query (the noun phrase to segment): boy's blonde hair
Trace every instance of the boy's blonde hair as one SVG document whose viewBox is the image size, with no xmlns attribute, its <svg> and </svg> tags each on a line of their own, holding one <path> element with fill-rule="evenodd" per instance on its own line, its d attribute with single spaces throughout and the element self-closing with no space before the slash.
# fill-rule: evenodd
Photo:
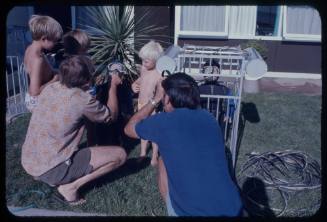
<svg viewBox="0 0 327 222">
<path fill-rule="evenodd" d="M 70 36 L 77 40 L 77 41 L 80 45 L 80 50 L 85 51 L 87 51 L 90 46 L 90 39 L 87 33 L 86 32 L 79 29 L 74 29 L 76 30 L 72 30 L 64 35 L 64 38 L 68 36 Z"/>
<path fill-rule="evenodd" d="M 46 36 L 45 37 L 50 40 L 56 41 L 60 39 L 63 33 L 63 31 L 61 26 L 56 20 L 49 16 L 37 15 L 32 15 L 28 23 L 30 31 L 31 31 L 33 41 L 34 40 L 40 40 L 42 36 Z"/>
<path fill-rule="evenodd" d="M 139 52 L 139 56 L 142 60 L 146 59 L 150 59 L 155 61 L 161 56 L 163 52 L 163 48 L 162 47 L 159 43 L 152 40 L 146 44 L 141 48 Z"/>
</svg>

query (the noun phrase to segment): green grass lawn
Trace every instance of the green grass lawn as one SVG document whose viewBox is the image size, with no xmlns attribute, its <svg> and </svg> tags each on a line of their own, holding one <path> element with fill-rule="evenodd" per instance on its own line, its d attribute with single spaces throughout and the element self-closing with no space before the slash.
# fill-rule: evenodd
<svg viewBox="0 0 327 222">
<path fill-rule="evenodd" d="M 160 197 L 156 182 L 156 170 L 147 163 L 142 166 L 135 164 L 135 159 L 139 153 L 139 145 L 135 146 L 129 154 L 129 160 L 123 167 L 88 185 L 81 190 L 88 202 L 84 205 L 72 207 L 56 201 L 51 198 L 54 189 L 45 184 L 33 180 L 31 176 L 27 175 L 22 168 L 20 161 L 21 147 L 24 141 L 30 115 L 29 113 L 18 118 L 6 127 L 6 198 L 8 206 L 33 207 L 81 212 L 98 213 L 110 215 L 133 216 L 150 216 L 155 215 L 166 216 L 165 204 Z M 279 151 L 288 149 L 304 151 L 320 163 L 321 155 L 321 96 L 310 96 L 298 94 L 283 93 L 263 93 L 259 94 L 244 94 L 242 101 L 246 104 L 252 104 L 256 109 L 259 118 L 255 121 L 246 120 L 240 143 L 236 169 L 236 174 L 247 159 L 246 153 L 254 152 Z M 310 216 L 316 212 L 321 198 L 321 190 L 300 191 L 289 196 L 288 209 L 283 216 Z M 267 192 L 267 200 L 270 208 L 279 209 L 283 207 L 283 203 L 277 193 Z M 238 185 L 242 190 L 242 181 L 238 181 Z"/>
<path fill-rule="evenodd" d="M 271 152 L 288 150 L 302 151 L 312 157 L 320 164 L 321 162 L 321 96 L 309 96 L 297 94 L 283 94 L 267 93 L 265 94 L 249 94 L 244 97 L 243 102 L 255 104 L 259 118 L 259 122 L 255 122 L 246 121 L 245 125 L 237 162 L 236 173 L 239 172 L 242 165 L 247 159 L 246 153 L 254 152 L 263 153 L 269 151 Z M 287 209 L 283 216 L 308 216 L 312 215 L 318 210 L 321 197 L 321 189 L 307 190 L 295 193 L 291 193 L 288 203 Z M 268 198 L 268 205 L 276 210 L 276 213 L 280 211 L 276 209 L 283 209 L 284 204 L 279 193 L 266 190 Z M 239 180 L 239 186 L 242 187 L 243 185 Z"/>
</svg>

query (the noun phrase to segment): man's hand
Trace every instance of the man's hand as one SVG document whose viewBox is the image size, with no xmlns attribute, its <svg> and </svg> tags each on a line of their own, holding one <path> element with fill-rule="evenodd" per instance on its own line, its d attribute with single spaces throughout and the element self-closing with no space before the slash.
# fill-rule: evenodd
<svg viewBox="0 0 327 222">
<path fill-rule="evenodd" d="M 140 84 L 136 81 L 134 82 L 133 82 L 132 86 L 132 90 L 134 93 L 138 93 L 140 90 Z"/>
<path fill-rule="evenodd" d="M 101 75 L 98 75 L 95 79 L 95 83 L 96 85 L 100 85 L 104 84 L 106 80 L 105 76 L 100 74 Z"/>
<path fill-rule="evenodd" d="M 111 87 L 120 85 L 121 83 L 122 85 L 122 81 L 118 74 L 112 74 L 111 77 Z"/>
</svg>

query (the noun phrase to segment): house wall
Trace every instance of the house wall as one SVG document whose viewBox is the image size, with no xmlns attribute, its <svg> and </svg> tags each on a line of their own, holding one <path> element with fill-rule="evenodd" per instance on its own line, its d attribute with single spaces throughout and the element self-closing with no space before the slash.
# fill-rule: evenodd
<svg viewBox="0 0 327 222">
<path fill-rule="evenodd" d="M 154 36 L 151 37 L 151 39 L 159 41 L 165 41 L 160 44 L 165 48 L 166 48 L 171 44 L 173 44 L 174 38 L 174 34 L 173 29 L 170 29 L 173 27 L 174 19 L 172 16 L 175 13 L 171 13 L 171 11 L 173 7 L 165 6 L 135 6 L 134 9 L 134 17 L 136 21 L 147 11 L 149 12 L 148 19 L 144 20 L 143 24 L 146 25 L 154 25 L 158 27 L 162 27 L 164 29 L 153 32 L 153 35 L 163 35 L 162 37 Z M 136 48 L 137 51 L 140 48 Z"/>
<path fill-rule="evenodd" d="M 317 42 L 305 42 L 283 41 L 261 40 L 265 44 L 268 49 L 266 62 L 267 62 L 269 72 L 278 72 L 295 73 L 293 74 L 299 73 L 322 74 L 321 65 L 321 43 Z M 151 6 L 150 9 L 154 12 L 150 17 L 147 24 L 152 24 L 156 23 L 160 25 L 164 25 L 168 28 L 162 33 L 171 35 L 170 36 L 172 40 L 174 37 L 174 24 L 175 18 L 174 7 L 162 6 Z M 243 39 L 211 39 L 189 38 L 180 38 L 178 40 L 178 45 L 182 47 L 185 44 L 205 45 L 220 46 L 236 46 L 247 41 Z M 142 14 L 138 10 L 144 7 L 138 6 L 136 8 L 136 12 L 135 16 Z"/>
<path fill-rule="evenodd" d="M 69 5 L 51 4 L 41 4 L 39 5 L 35 5 L 34 8 L 35 14 L 47 15 L 48 16 L 52 17 L 58 21 L 61 25 L 64 32 L 64 33 L 71 30 L 72 24 L 71 12 L 71 8 Z"/>
<path fill-rule="evenodd" d="M 278 41 L 270 41 L 262 40 L 263 44 L 265 44 L 268 49 L 266 62 L 268 67 L 269 72 L 313 73 L 317 74 L 321 74 L 321 44 L 319 43 L 300 42 Z M 237 46 L 247 41 L 247 40 L 222 39 L 218 40 L 214 39 L 201 39 L 179 38 L 178 45 L 182 47 L 185 44 L 203 45 L 220 46 Z"/>
<path fill-rule="evenodd" d="M 8 12 L 6 20 L 6 28 L 7 26 L 6 33 L 7 42 L 6 47 L 6 54 L 12 56 L 18 56 L 22 57 L 23 54 L 26 47 L 31 41 L 31 39 L 29 35 L 27 35 L 28 25 L 28 21 L 30 16 L 33 12 L 33 7 L 29 7 L 17 6 L 15 7 L 14 7 Z"/>
<path fill-rule="evenodd" d="M 14 26 L 18 26 L 27 27 L 27 22 L 30 16 L 30 14 L 33 10 L 32 7 L 19 6 L 15 6 L 17 7 L 14 7 L 8 12 L 7 17 L 6 23 L 7 27 Z"/>
</svg>

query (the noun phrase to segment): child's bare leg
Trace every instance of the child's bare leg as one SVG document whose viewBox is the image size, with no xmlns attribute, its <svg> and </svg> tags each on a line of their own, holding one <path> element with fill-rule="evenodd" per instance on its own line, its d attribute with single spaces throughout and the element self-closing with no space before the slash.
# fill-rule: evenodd
<svg viewBox="0 0 327 222">
<path fill-rule="evenodd" d="M 146 153 L 148 142 L 149 141 L 141 139 L 141 150 L 140 157 L 142 157 L 146 156 Z"/>
<path fill-rule="evenodd" d="M 166 203 L 166 199 L 168 191 L 168 179 L 166 169 L 163 161 L 161 157 L 160 157 L 158 161 L 158 175 L 157 177 L 158 185 L 161 196 Z"/>
<path fill-rule="evenodd" d="M 151 164 L 152 166 L 156 166 L 158 163 L 158 146 L 157 144 L 152 142 L 152 155 Z"/>
</svg>

